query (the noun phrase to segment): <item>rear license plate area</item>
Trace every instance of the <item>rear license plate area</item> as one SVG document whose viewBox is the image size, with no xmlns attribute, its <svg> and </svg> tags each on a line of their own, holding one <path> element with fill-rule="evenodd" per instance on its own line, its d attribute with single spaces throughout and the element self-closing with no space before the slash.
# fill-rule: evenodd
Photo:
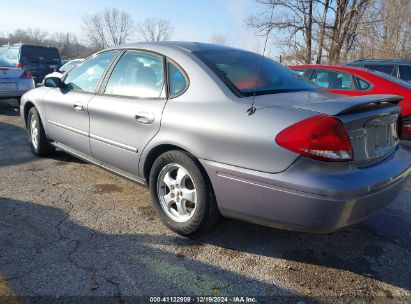
<svg viewBox="0 0 411 304">
<path fill-rule="evenodd" d="M 17 90 L 17 86 L 16 83 L 12 82 L 0 82 L 0 91 L 12 91 Z"/>
</svg>

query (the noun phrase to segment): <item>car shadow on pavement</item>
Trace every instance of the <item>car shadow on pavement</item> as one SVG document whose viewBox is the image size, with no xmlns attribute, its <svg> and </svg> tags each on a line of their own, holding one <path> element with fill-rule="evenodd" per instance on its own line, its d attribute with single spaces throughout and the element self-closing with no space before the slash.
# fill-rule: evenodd
<svg viewBox="0 0 411 304">
<path fill-rule="evenodd" d="M 393 285 L 411 291 L 411 223 L 407 220 L 388 213 L 379 213 L 362 223 L 328 234 L 311 234 L 274 229 L 232 220 L 224 220 L 212 232 L 197 239 L 197 241 L 222 247 L 237 253 L 242 252 L 284 260 L 287 264 L 295 278 L 304 277 L 318 273 L 323 273 L 325 269 L 337 269 L 346 271 Z M 329 284 L 329 282 L 319 280 L 319 276 L 313 275 L 310 279 L 320 284 Z M 340 279 L 332 276 L 321 275 L 327 280 L 336 281 Z"/>
<path fill-rule="evenodd" d="M 19 106 L 16 100 L 0 100 L 0 115 L 13 116 L 19 116 L 20 114 L 19 110 Z"/>
<path fill-rule="evenodd" d="M 21 164 L 34 161 L 38 159 L 38 157 L 34 155 L 30 148 L 27 132 L 23 127 L 8 123 L 0 122 L 0 167 Z M 57 152 L 47 158 L 49 158 L 60 162 L 81 163 L 85 162 L 62 151 L 55 151 Z"/>
<path fill-rule="evenodd" d="M 170 252 L 166 248 L 180 248 L 186 252 L 197 247 L 197 242 L 176 235 L 124 234 L 109 234 L 86 227 L 72 220 L 68 214 L 57 208 L 20 201 L 0 198 L 0 276 L 10 289 L 9 294 L 18 294 L 26 304 L 42 300 L 41 298 L 32 298 L 28 296 L 52 296 L 64 301 L 64 296 L 102 296 L 120 298 L 131 296 L 236 295 L 253 296 L 260 295 L 270 296 L 278 303 L 297 302 L 308 298 L 270 283 L 254 279 L 234 272 L 201 262 L 189 256 Z M 81 298 L 72 298 L 72 301 L 82 302 Z M 135 298 L 129 303 L 136 303 L 139 299 Z M 140 299 L 141 303 L 149 300 Z"/>
</svg>

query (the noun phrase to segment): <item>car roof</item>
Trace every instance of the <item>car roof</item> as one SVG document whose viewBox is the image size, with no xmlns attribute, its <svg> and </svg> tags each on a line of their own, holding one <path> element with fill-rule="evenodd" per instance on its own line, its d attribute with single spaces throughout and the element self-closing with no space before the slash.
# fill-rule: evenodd
<svg viewBox="0 0 411 304">
<path fill-rule="evenodd" d="M 331 69 L 344 71 L 348 71 L 357 72 L 355 71 L 362 72 L 369 72 L 370 70 L 366 68 L 352 66 L 334 65 L 313 64 L 305 64 L 303 65 L 292 65 L 288 66 L 289 68 L 294 69 L 302 68 L 307 69 L 307 68 L 316 69 Z"/>
<path fill-rule="evenodd" d="M 224 50 L 241 50 L 236 48 L 200 42 L 176 41 L 163 41 L 159 42 L 145 42 L 131 43 L 111 48 L 114 49 L 127 49 L 131 48 L 142 49 L 146 49 L 157 50 L 164 49 L 164 47 L 172 49 L 181 50 L 185 50 L 191 52 L 203 51 Z"/>
<path fill-rule="evenodd" d="M 358 64 L 367 63 L 386 64 L 402 64 L 411 65 L 411 60 L 399 59 L 358 59 L 360 60 L 356 60 L 345 63 L 348 64 Z"/>
</svg>

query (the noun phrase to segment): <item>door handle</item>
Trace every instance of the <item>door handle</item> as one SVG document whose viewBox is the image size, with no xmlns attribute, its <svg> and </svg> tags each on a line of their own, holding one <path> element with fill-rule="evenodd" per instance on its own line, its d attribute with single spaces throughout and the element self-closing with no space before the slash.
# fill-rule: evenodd
<svg viewBox="0 0 411 304">
<path fill-rule="evenodd" d="M 140 123 L 146 124 L 150 124 L 154 122 L 154 115 L 153 113 L 145 112 L 139 112 L 135 114 L 135 119 Z"/>
<path fill-rule="evenodd" d="M 77 111 L 81 112 L 84 111 L 84 106 L 81 104 L 74 104 L 74 110 Z"/>
</svg>

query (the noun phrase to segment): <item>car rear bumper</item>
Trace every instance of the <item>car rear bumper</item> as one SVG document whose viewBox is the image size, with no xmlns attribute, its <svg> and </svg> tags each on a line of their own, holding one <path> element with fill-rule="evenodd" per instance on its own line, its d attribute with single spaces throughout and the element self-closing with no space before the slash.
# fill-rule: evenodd
<svg viewBox="0 0 411 304">
<path fill-rule="evenodd" d="M 25 93 L 30 90 L 35 88 L 34 81 L 31 79 L 22 79 L 18 78 L 20 79 L 0 80 L 0 82 L 10 82 L 15 83 L 16 89 L 12 90 L 0 90 L 0 99 L 11 98 L 16 98 L 20 97 Z"/>
<path fill-rule="evenodd" d="M 325 164 L 320 169 L 317 161 L 301 158 L 286 171 L 276 174 L 263 173 L 234 167 L 205 160 L 201 161 L 211 180 L 215 193 L 220 211 L 224 216 L 243 220 L 269 226 L 299 231 L 325 233 L 334 231 L 345 226 L 361 221 L 394 201 L 401 190 L 411 170 L 411 158 L 407 153 L 399 149 L 392 155 L 380 163 L 364 168 L 347 168 L 347 165 L 335 164 Z"/>
</svg>

